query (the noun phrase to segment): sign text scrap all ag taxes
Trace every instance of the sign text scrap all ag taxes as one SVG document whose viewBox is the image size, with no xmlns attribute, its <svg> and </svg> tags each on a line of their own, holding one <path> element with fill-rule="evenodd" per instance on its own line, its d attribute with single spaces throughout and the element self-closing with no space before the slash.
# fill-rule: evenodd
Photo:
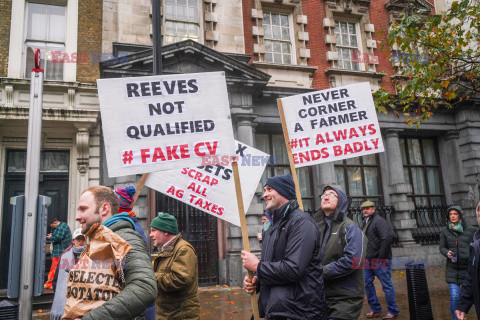
<svg viewBox="0 0 480 320">
<path fill-rule="evenodd" d="M 245 212 L 247 212 L 269 159 L 269 156 L 261 151 L 237 141 L 234 146 L 236 146 L 235 157 L 205 157 L 201 166 L 195 167 L 187 167 L 179 169 L 150 173 L 146 181 L 145 185 L 173 198 L 230 223 L 240 226 L 240 221 L 232 165 L 232 161 L 237 161 L 238 165 Z"/>
<path fill-rule="evenodd" d="M 227 155 L 234 155 L 234 139 L 225 76 L 223 72 L 150 76 L 146 77 L 103 79 L 97 80 L 108 171 L 110 177 L 120 176 L 200 165 L 203 157 Z"/>
<path fill-rule="evenodd" d="M 296 168 L 366 155 L 385 151 L 384 148 L 370 87 L 370 83 L 366 82 L 288 97 L 280 99 L 282 103 L 291 146 L 293 159 Z"/>
</svg>

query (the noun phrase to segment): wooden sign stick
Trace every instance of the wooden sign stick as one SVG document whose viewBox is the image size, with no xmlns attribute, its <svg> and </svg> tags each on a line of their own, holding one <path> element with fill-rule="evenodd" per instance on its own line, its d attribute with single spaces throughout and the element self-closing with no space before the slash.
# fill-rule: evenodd
<svg viewBox="0 0 480 320">
<path fill-rule="evenodd" d="M 295 186 L 297 202 L 298 202 L 300 210 L 304 211 L 303 210 L 303 201 L 302 201 L 300 189 L 297 175 L 293 160 L 292 151 L 290 144 L 290 141 L 285 119 L 282 102 L 280 99 L 277 99 L 277 104 L 279 109 L 279 113 L 281 118 L 283 132 L 287 150 L 290 167 Z"/>
<path fill-rule="evenodd" d="M 238 167 L 238 163 L 236 161 L 232 162 L 232 166 L 234 177 L 235 186 L 238 208 L 241 226 L 242 237 L 243 245 L 245 251 L 250 252 L 250 247 L 247 229 L 245 213 L 243 201 L 243 197 L 240 182 Z M 254 318 L 256 320 L 260 320 L 257 295 L 255 291 L 251 296 L 251 301 Z M 251 280 L 254 276 L 253 271 L 248 271 L 248 276 Z"/>
<path fill-rule="evenodd" d="M 138 184 L 136 189 L 136 193 L 135 193 L 133 198 L 133 202 L 131 206 L 133 207 L 137 201 L 137 200 L 144 185 L 148 177 L 149 173 L 144 173 L 141 178 Z"/>
</svg>

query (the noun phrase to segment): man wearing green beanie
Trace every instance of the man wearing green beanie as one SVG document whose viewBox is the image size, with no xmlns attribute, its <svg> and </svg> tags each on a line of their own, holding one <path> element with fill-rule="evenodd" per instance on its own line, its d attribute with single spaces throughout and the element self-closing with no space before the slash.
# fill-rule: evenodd
<svg viewBox="0 0 480 320">
<path fill-rule="evenodd" d="M 182 319 L 189 320 L 200 319 L 200 310 L 197 292 L 198 286 L 198 266 L 196 253 L 192 245 L 183 239 L 178 229 L 178 224 L 175 217 L 167 213 L 161 213 L 150 224 L 151 229 L 150 236 L 154 244 L 159 250 L 159 255 L 154 261 L 154 268 L 158 289 L 156 303 L 156 320 Z"/>
</svg>

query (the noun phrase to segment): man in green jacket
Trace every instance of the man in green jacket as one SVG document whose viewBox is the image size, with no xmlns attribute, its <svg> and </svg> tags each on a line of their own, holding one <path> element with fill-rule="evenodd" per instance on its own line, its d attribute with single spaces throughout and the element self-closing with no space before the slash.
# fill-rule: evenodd
<svg viewBox="0 0 480 320">
<path fill-rule="evenodd" d="M 52 255 L 52 262 L 50 270 L 48 274 L 48 279 L 44 286 L 45 289 L 52 289 L 52 282 L 55 276 L 55 272 L 57 265 L 64 250 L 68 247 L 72 240 L 72 235 L 69 226 L 65 222 L 61 222 L 58 218 L 55 217 L 50 220 L 49 224 L 52 229 L 52 233 L 48 234 L 46 237 L 52 242 L 53 246 Z"/>
<path fill-rule="evenodd" d="M 154 302 L 157 289 L 156 282 L 145 241 L 135 229 L 133 221 L 129 218 L 128 213 L 118 213 L 119 201 L 112 189 L 104 186 L 96 186 L 86 189 L 81 195 L 77 209 L 76 220 L 80 223 L 83 235 L 87 233 L 94 224 L 99 223 L 109 228 L 128 243 L 132 248 L 126 255 L 126 262 L 123 270 L 124 276 L 124 286 L 121 292 L 99 307 L 87 313 L 81 320 L 118 320 L 122 319 L 129 320 L 143 314 L 147 308 Z"/>
<path fill-rule="evenodd" d="M 176 218 L 168 213 L 163 213 L 154 218 L 150 225 L 151 229 L 150 236 L 154 244 L 159 250 L 159 255 L 154 261 L 154 268 L 158 289 L 156 303 L 156 320 L 175 320 L 177 319 L 188 320 L 200 319 L 200 310 L 197 292 L 198 286 L 198 268 L 197 257 L 194 249 L 191 244 L 184 240 L 179 232 Z"/>
</svg>

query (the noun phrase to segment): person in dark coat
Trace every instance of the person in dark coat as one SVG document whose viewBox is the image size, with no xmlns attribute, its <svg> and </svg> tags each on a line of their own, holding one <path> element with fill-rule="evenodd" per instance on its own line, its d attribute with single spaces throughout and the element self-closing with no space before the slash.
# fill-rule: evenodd
<svg viewBox="0 0 480 320">
<path fill-rule="evenodd" d="M 259 290 L 259 303 L 260 316 L 270 320 L 281 319 L 310 320 L 320 320 L 325 319 L 326 311 L 324 296 L 322 273 L 321 248 L 320 234 L 315 222 L 312 218 L 300 209 L 295 199 L 295 186 L 291 175 L 283 175 L 270 178 L 265 182 L 263 197 L 266 203 L 267 216 L 272 224 L 266 223 L 263 235 L 261 261 L 251 252 L 242 251 L 243 266 L 248 270 L 256 273 L 253 279 L 245 277 L 244 284 L 245 290 L 249 293 Z"/>
<path fill-rule="evenodd" d="M 321 233 L 323 256 L 323 276 L 325 283 L 325 298 L 328 310 L 328 319 L 343 319 L 350 320 L 359 318 L 363 306 L 364 294 L 364 274 L 361 268 L 361 262 L 365 255 L 366 239 L 357 225 L 345 215 L 349 205 L 347 197 L 341 190 L 330 186 L 326 186 L 321 197 L 321 213 L 316 218 Z"/>
<path fill-rule="evenodd" d="M 474 234 L 472 242 L 469 247 L 469 258 L 468 267 L 464 282 L 461 287 L 460 298 L 457 304 L 457 310 L 454 312 L 458 320 L 465 320 L 466 316 L 472 305 L 475 305 L 475 309 L 477 314 L 477 318 L 480 319 L 480 281 L 479 277 L 480 267 L 480 232 L 478 229 Z M 477 222 L 480 226 L 480 202 L 476 206 Z"/>
<path fill-rule="evenodd" d="M 440 244 L 439 248 L 441 253 L 446 257 L 446 281 L 449 285 L 450 291 L 450 307 L 452 320 L 456 320 L 455 310 L 457 309 L 457 303 L 460 296 L 460 287 L 465 279 L 467 273 L 469 256 L 469 246 L 476 229 L 468 224 L 463 217 L 463 209 L 459 206 L 450 206 L 447 210 L 448 220 L 447 225 L 442 231 L 440 235 Z"/>
<path fill-rule="evenodd" d="M 399 312 L 396 302 L 395 293 L 391 278 L 392 239 L 390 227 L 385 219 L 375 212 L 375 206 L 373 202 L 369 201 L 365 201 L 361 206 L 365 221 L 363 229 L 368 241 L 366 257 L 364 265 L 365 289 L 367 298 L 371 311 L 365 315 L 368 318 L 375 318 L 381 316 L 381 306 L 378 300 L 374 283 L 373 283 L 376 276 L 381 283 L 385 294 L 388 310 L 387 315 L 382 319 L 392 319 L 396 318 Z"/>
</svg>

